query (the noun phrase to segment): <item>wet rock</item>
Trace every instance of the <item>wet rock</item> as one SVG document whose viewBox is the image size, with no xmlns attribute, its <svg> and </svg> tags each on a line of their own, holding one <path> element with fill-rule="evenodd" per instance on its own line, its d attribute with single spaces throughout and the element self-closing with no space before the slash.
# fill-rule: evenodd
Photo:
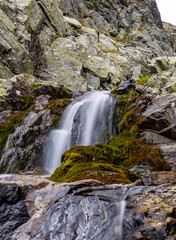
<svg viewBox="0 0 176 240">
<path fill-rule="evenodd" d="M 18 186 L 7 186 L 0 184 L 0 212 L 1 216 L 0 221 L 0 238 L 5 240 L 10 239 L 10 238 L 13 233 L 15 229 L 22 225 L 29 220 L 29 217 L 25 203 L 22 199 L 23 199 L 21 188 Z"/>
<path fill-rule="evenodd" d="M 120 85 L 117 90 L 116 92 L 120 95 L 122 94 L 126 94 L 130 92 L 131 89 L 135 89 L 135 86 L 133 82 L 131 81 L 127 81 L 127 82 L 120 84 Z"/>
<path fill-rule="evenodd" d="M 11 172 L 21 170 L 28 170 L 32 171 L 34 167 L 38 165 L 39 160 L 48 131 L 56 124 L 58 124 L 65 107 L 71 102 L 66 98 L 70 98 L 70 91 L 56 82 L 49 82 L 41 81 L 32 76 L 29 76 L 25 74 L 21 74 L 10 79 L 0 82 L 0 103 L 2 110 L 9 108 L 13 110 L 9 111 L 2 111 L 0 114 L 1 118 L 0 129 L 1 129 L 0 134 L 0 172 Z"/>
<path fill-rule="evenodd" d="M 175 185 L 171 186 L 153 186 L 147 187 L 143 186 L 125 185 L 124 186 L 115 184 L 111 185 L 104 185 L 92 180 L 66 184 L 50 183 L 39 191 L 32 191 L 25 197 L 28 204 L 28 211 L 30 215 L 30 220 L 15 231 L 11 239 L 43 239 L 47 238 L 71 239 L 90 239 L 94 240 L 105 239 L 111 239 L 115 240 L 120 237 L 125 240 L 136 239 L 167 239 L 171 240 L 174 235 L 175 207 Z M 124 210 L 123 231 L 120 226 L 121 222 L 120 217 L 121 213 L 123 217 Z M 125 205 L 124 198 L 126 198 L 126 207 Z M 20 176 L 21 180 L 23 176 Z"/>
<path fill-rule="evenodd" d="M 165 224 L 168 220 L 168 214 L 173 211 L 174 207 L 174 203 L 172 199 L 172 192 L 175 196 L 175 186 L 159 186 L 157 187 L 135 187 L 130 188 L 128 192 L 125 218 L 124 223 L 124 239 L 148 239 L 146 240 L 153 239 L 172 239 L 172 235 L 174 238 L 174 233 L 172 233 L 170 228 L 169 235 L 165 228 Z M 133 211 L 133 208 L 135 208 L 136 212 Z"/>
<path fill-rule="evenodd" d="M 6 146 L 0 160 L 1 172 L 12 172 L 16 170 L 29 170 L 33 169 L 33 166 L 36 166 L 38 161 L 38 157 L 42 147 L 44 141 L 44 137 L 47 133 L 49 128 L 52 124 L 50 112 L 49 110 L 44 110 L 37 113 L 31 112 L 27 117 L 24 122 L 21 126 L 17 127 L 13 134 L 10 135 L 7 141 Z"/>
</svg>

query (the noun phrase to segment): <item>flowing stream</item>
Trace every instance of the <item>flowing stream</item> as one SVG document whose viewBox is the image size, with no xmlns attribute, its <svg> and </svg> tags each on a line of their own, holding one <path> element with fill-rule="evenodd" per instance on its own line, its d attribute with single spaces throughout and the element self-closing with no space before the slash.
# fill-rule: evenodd
<svg viewBox="0 0 176 240">
<path fill-rule="evenodd" d="M 86 145 L 93 145 L 97 143 L 105 143 L 108 139 L 114 135 L 115 131 L 113 128 L 113 122 L 115 102 L 114 98 L 110 95 L 108 91 L 93 91 L 85 93 L 82 97 L 78 98 L 69 105 L 65 111 L 62 118 L 62 122 L 59 128 L 50 132 L 48 143 L 49 141 L 44 168 L 52 173 L 55 169 L 61 165 L 61 157 L 64 152 L 72 147 L 77 146 Z"/>
</svg>

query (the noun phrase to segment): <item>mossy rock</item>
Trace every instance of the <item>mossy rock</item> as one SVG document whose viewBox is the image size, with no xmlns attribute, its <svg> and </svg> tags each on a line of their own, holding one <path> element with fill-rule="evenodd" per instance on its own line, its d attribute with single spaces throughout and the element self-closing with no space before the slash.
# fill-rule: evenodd
<svg viewBox="0 0 176 240">
<path fill-rule="evenodd" d="M 111 164 L 106 164 L 94 162 L 82 163 L 65 162 L 58 168 L 55 171 L 50 178 L 50 180 L 57 182 L 72 182 L 81 180 L 86 179 L 95 179 L 100 181 L 105 184 L 120 183 L 125 184 L 130 183 L 134 181 L 138 178 L 135 174 L 126 169 L 121 167 L 117 167 Z"/>
<path fill-rule="evenodd" d="M 63 86 L 61 85 L 57 87 L 53 87 L 52 85 L 41 85 L 41 86 L 36 84 L 34 85 L 32 85 L 32 86 L 34 90 L 32 92 L 35 96 L 46 95 L 50 95 L 53 99 L 60 98 L 70 98 L 71 94 L 71 91 Z"/>
<path fill-rule="evenodd" d="M 120 166 L 124 159 L 123 155 L 119 149 L 109 146 L 105 144 L 98 144 L 94 146 L 83 146 L 75 147 L 65 152 L 62 156 L 62 160 L 63 164 L 58 168 L 54 172 L 50 179 L 57 182 L 69 182 L 81 180 L 86 179 L 96 179 L 106 184 L 115 183 L 124 183 L 122 184 L 130 183 L 134 181 L 138 178 L 135 174 L 124 168 Z"/>
<path fill-rule="evenodd" d="M 34 98 L 30 97 L 32 96 L 26 95 L 28 96 L 22 96 L 19 101 L 20 101 L 20 106 L 21 104 L 20 109 L 21 110 L 23 110 L 21 111 L 28 109 L 31 105 L 32 107 L 32 105 L 34 102 L 35 101 Z"/>
<path fill-rule="evenodd" d="M 71 100 L 69 99 L 62 98 L 64 99 L 54 99 L 50 100 L 49 104 L 48 104 L 47 108 L 50 109 L 51 113 L 54 117 L 53 118 L 53 127 L 55 127 L 59 124 L 63 113 L 65 109 L 71 102 Z"/>
<path fill-rule="evenodd" d="M 124 159 L 124 157 L 119 149 L 114 147 L 109 146 L 105 144 L 97 144 L 94 146 L 81 146 L 75 147 L 65 152 L 62 156 L 62 162 L 66 162 L 68 163 L 70 161 L 75 163 L 82 162 L 89 163 L 87 162 L 92 162 L 105 163 L 119 165 Z"/>
<path fill-rule="evenodd" d="M 127 168 L 127 169 L 131 169 L 132 167 L 137 166 L 141 164 L 145 164 L 150 167 L 150 170 L 155 171 L 169 171 L 170 167 L 163 157 L 162 152 L 159 148 L 155 147 L 144 142 L 142 139 L 138 138 L 134 138 L 134 137 L 130 135 L 129 131 L 123 132 L 123 133 L 116 136 L 111 139 L 108 143 L 111 146 L 119 148 L 121 150 L 122 154 L 126 156 L 126 158 L 123 163 L 123 166 Z"/>
<path fill-rule="evenodd" d="M 4 148 L 9 135 L 13 133 L 14 132 L 16 127 L 22 124 L 24 120 L 28 114 L 28 112 L 26 111 L 19 111 L 21 112 L 17 112 L 11 116 L 5 117 L 4 116 L 5 122 L 0 122 L 0 157 L 2 153 L 2 152 Z"/>
<path fill-rule="evenodd" d="M 65 99 L 65 98 L 63 99 L 54 99 L 50 101 L 47 107 L 49 110 L 50 108 L 51 113 L 53 114 L 60 115 L 63 113 L 63 109 L 71 103 L 71 100 L 69 99 Z"/>
<path fill-rule="evenodd" d="M 146 85 L 147 86 L 148 85 L 148 81 L 152 76 L 152 74 L 147 72 L 147 73 L 144 74 L 144 73 L 141 74 L 141 78 L 137 81 L 137 84 L 144 86 Z"/>
</svg>

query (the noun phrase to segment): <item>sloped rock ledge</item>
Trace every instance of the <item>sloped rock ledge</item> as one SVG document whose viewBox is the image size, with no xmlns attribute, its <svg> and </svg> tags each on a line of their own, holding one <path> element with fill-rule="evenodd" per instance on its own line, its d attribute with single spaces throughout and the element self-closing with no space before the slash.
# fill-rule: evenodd
<svg viewBox="0 0 176 240">
<path fill-rule="evenodd" d="M 173 239 L 175 230 L 174 224 L 175 220 L 175 208 L 176 186 L 171 182 L 166 185 L 152 186 L 137 186 L 139 183 L 128 185 L 103 185 L 99 182 L 94 180 L 86 180 L 78 182 L 66 184 L 67 183 L 58 184 L 38 177 L 24 176 L 13 176 L 9 178 L 0 178 L 0 185 L 6 187 L 14 183 L 23 190 L 26 189 L 24 202 L 28 211 L 30 219 L 20 227 L 9 233 L 12 235 L 10 239 L 26 239 L 24 240 L 51 239 L 56 238 L 69 240 L 74 239 L 97 240 L 101 239 L 105 240 L 109 239 L 114 240 L 118 238 L 116 230 L 120 212 L 123 208 L 124 204 L 123 200 L 126 199 L 126 207 L 123 224 L 123 234 L 122 239 L 126 240 L 135 239 L 145 239 L 149 240 L 160 239 Z"/>
</svg>

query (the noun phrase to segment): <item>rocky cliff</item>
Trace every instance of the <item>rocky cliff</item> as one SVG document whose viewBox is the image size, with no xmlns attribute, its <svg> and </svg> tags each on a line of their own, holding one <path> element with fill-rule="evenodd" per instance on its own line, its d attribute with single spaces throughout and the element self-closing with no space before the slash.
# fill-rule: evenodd
<svg viewBox="0 0 176 240">
<path fill-rule="evenodd" d="M 69 182 L 83 180 L 82 182 L 65 184 L 52 182 L 35 178 L 38 182 L 33 185 L 29 184 L 31 178 L 16 176 L 12 182 L 19 182 L 14 188 L 10 179 L 1 179 L 2 196 L 0 196 L 0 212 L 6 210 L 9 218 L 1 221 L 1 239 L 106 239 L 117 239 L 114 211 L 119 215 L 117 203 L 125 199 L 127 202 L 123 226 L 124 232 L 122 239 L 175 239 L 176 230 L 175 223 L 175 204 L 174 200 L 176 179 L 176 124 L 175 120 L 176 110 L 176 54 L 175 27 L 162 21 L 155 0 L 96 0 L 42 0 L 1 0 L 0 5 L 0 173 L 18 173 L 22 174 L 27 171 L 39 173 L 38 165 L 42 165 L 43 155 L 47 147 L 47 136 L 50 130 L 58 126 L 63 112 L 72 99 L 90 90 L 110 90 L 112 95 L 117 99 L 115 121 L 116 134 L 105 144 L 98 144 L 94 146 L 72 148 L 62 155 L 62 166 L 56 170 L 50 179 L 56 182 Z M 16 223 L 11 216 L 11 212 L 15 212 Z M 96 208 L 100 209 L 99 216 L 96 215 Z M 116 185 L 121 183 L 126 185 Z"/>
</svg>

